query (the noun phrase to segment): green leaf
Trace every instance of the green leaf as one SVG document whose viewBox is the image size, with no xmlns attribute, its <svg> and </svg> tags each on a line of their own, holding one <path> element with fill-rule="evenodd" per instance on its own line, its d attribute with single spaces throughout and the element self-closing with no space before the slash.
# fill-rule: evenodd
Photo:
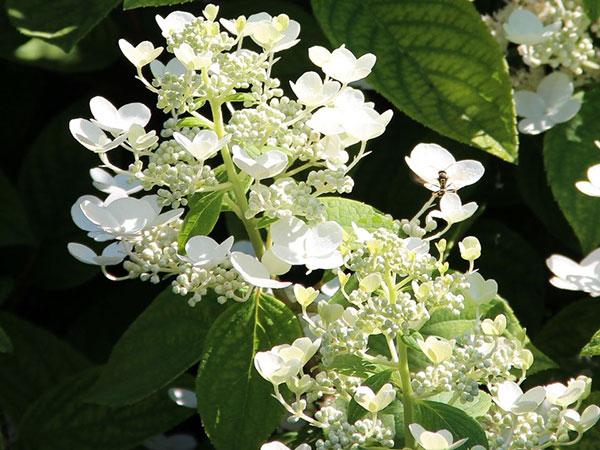
<svg viewBox="0 0 600 450">
<path fill-rule="evenodd" d="M 197 235 L 207 235 L 211 232 L 219 218 L 224 191 L 219 191 L 215 192 L 194 194 L 189 201 L 190 210 L 186 215 L 180 232 L 178 238 L 178 247 L 180 252 L 184 251 L 185 245 L 190 238 Z"/>
<path fill-rule="evenodd" d="M 115 23 L 109 18 L 101 22 L 99 26 L 94 29 L 68 53 L 56 46 L 38 38 L 30 38 L 18 32 L 11 24 L 4 8 L 4 1 L 0 1 L 0 57 L 8 60 L 38 67 L 52 71 L 76 73 L 95 71 L 106 67 L 115 62 L 120 53 L 117 46 L 106 45 L 106 42 L 116 42 L 118 38 Z"/>
<path fill-rule="evenodd" d="M 185 117 L 178 121 L 177 124 L 178 127 L 199 127 L 204 128 L 208 127 L 209 123 L 197 117 Z"/>
<path fill-rule="evenodd" d="M 12 352 L 14 347 L 10 338 L 3 329 L 4 328 L 0 327 L 0 353 L 10 353 Z"/>
<path fill-rule="evenodd" d="M 549 185 L 558 204 L 574 231 L 580 243 L 583 252 L 587 253 L 596 247 L 600 240 L 600 227 L 589 225 L 600 222 L 600 202 L 595 198 L 585 195 L 575 188 L 575 182 L 588 179 L 586 173 L 589 167 L 600 162 L 600 152 L 594 144 L 594 140 L 598 139 L 597 124 L 597 119 L 600 112 L 600 89 L 596 88 L 584 93 L 582 109 L 571 121 L 556 126 L 545 134 L 544 143 L 544 157 Z"/>
<path fill-rule="evenodd" d="M 172 5 L 186 3 L 193 1 L 194 0 L 124 0 L 123 5 L 123 9 L 126 10 L 142 7 L 155 7 L 159 6 Z"/>
<path fill-rule="evenodd" d="M 598 317 L 600 317 L 600 302 L 593 298 L 586 298 L 572 303 L 553 316 L 535 336 L 534 341 L 539 348 L 564 367 L 572 367 L 577 364 L 580 350 L 593 339 L 598 329 Z"/>
<path fill-rule="evenodd" d="M 95 0 L 91 2 L 85 2 L 77 0 L 54 0 L 50 2 L 43 0 L 6 0 L 6 6 L 9 18 L 13 25 L 24 35 L 45 40 L 59 47 L 67 53 L 104 18 L 115 7 L 119 4 L 121 0 Z"/>
<path fill-rule="evenodd" d="M 49 332 L 14 316 L 7 314 L 0 314 L 0 325 L 11 338 L 13 345 L 13 352 L 9 354 L 0 354 L 0 407 L 14 422 L 18 422 L 27 407 L 32 403 L 45 391 L 51 388 L 57 383 L 67 377 L 88 367 L 89 363 L 77 352 L 68 345 Z"/>
<path fill-rule="evenodd" d="M 346 44 L 357 56 L 369 52 L 375 53 L 378 60 L 367 82 L 409 116 L 440 133 L 462 142 L 478 147 L 509 162 L 516 160 L 518 144 L 511 84 L 503 53 L 485 25 L 474 5 L 466 0 L 393 0 L 383 2 L 376 0 L 312 0 L 313 10 L 326 34 L 334 45 Z"/>
<path fill-rule="evenodd" d="M 382 371 L 381 367 L 356 355 L 350 354 L 338 355 L 331 364 L 327 366 L 327 370 L 331 370 L 346 375 L 356 377 L 367 378 L 376 373 Z"/>
<path fill-rule="evenodd" d="M 191 366 L 199 361 L 207 332 L 212 323 L 224 309 L 223 305 L 219 305 L 212 290 L 196 307 L 190 307 L 183 296 L 175 295 L 168 286 L 130 326 L 114 347 L 108 361 L 97 380 L 85 397 L 86 401 L 104 405 L 115 406 L 130 404 L 144 398 L 160 389 L 187 370 Z"/>
<path fill-rule="evenodd" d="M 0 170 L 0 246 L 21 245 L 34 245 L 35 239 L 29 225 L 28 219 L 19 195 L 8 178 Z"/>
<path fill-rule="evenodd" d="M 600 0 L 583 0 L 583 4 L 584 10 L 587 15 L 590 19 L 592 23 L 596 21 L 600 16 Z"/>
<path fill-rule="evenodd" d="M 57 115 L 42 129 L 24 159 L 18 181 L 18 188 L 33 229 L 39 243 L 39 247 L 31 271 L 31 279 L 36 285 L 49 289 L 68 289 L 84 283 L 99 273 L 99 267 L 80 263 L 68 253 L 66 247 L 68 242 L 90 241 L 85 236 L 85 232 L 76 227 L 71 218 L 70 209 L 72 205 L 79 196 L 93 192 L 88 170 L 98 163 L 97 156 L 76 142 L 68 130 L 69 119 L 90 115 L 87 102 L 73 105 Z"/>
<path fill-rule="evenodd" d="M 254 96 L 249 92 L 239 92 L 234 94 L 227 96 L 225 100 L 227 102 L 237 102 L 254 101 Z"/>
<path fill-rule="evenodd" d="M 394 371 L 390 369 L 378 373 L 371 376 L 362 382 L 361 385 L 370 387 L 375 394 L 380 390 L 382 386 L 390 381 L 394 373 Z M 349 404 L 347 413 L 348 423 L 352 424 L 366 416 L 368 411 L 357 403 L 353 398 Z"/>
<path fill-rule="evenodd" d="M 300 326 L 294 314 L 282 303 L 271 297 L 263 295 L 258 299 L 253 294 L 251 299 L 244 303 L 235 303 L 217 319 L 209 331 L 204 348 L 205 352 L 199 368 L 196 389 L 199 411 L 204 427 L 214 446 L 219 450 L 253 450 L 259 447 L 281 421 L 284 410 L 272 396 L 273 386 L 256 372 L 253 359 L 257 352 L 271 349 L 275 345 L 290 343 L 301 334 Z"/>
<path fill-rule="evenodd" d="M 446 404 L 425 400 L 416 403 L 414 412 L 415 422 L 420 424 L 426 429 L 430 431 L 437 431 L 443 429 L 450 431 L 454 437 L 454 441 L 464 438 L 468 438 L 467 442 L 458 448 L 463 450 L 474 446 L 478 444 L 488 448 L 488 442 L 484 431 L 479 423 L 460 409 Z"/>
<path fill-rule="evenodd" d="M 369 231 L 373 231 L 381 227 L 392 229 L 393 225 L 393 219 L 385 215 L 371 206 L 351 199 L 336 197 L 323 197 L 319 199 L 325 206 L 325 214 L 326 220 L 336 221 L 346 231 L 351 232 L 353 221 L 358 226 Z"/>
<path fill-rule="evenodd" d="M 182 422 L 193 414 L 193 409 L 178 406 L 167 396 L 167 388 L 134 405 L 118 408 L 113 408 L 85 403 L 83 397 L 97 378 L 99 372 L 98 368 L 91 368 L 65 380 L 47 392 L 30 406 L 19 427 L 21 442 L 29 450 L 63 450 L 67 449 L 88 450 L 125 450 L 130 449 L 150 438 L 166 431 Z M 190 383 L 190 376 L 178 380 L 172 386 Z"/>
<path fill-rule="evenodd" d="M 600 330 L 598 330 L 592 337 L 590 341 L 583 348 L 580 353 L 580 356 L 596 356 L 600 355 Z"/>
<path fill-rule="evenodd" d="M 480 390 L 479 393 L 472 402 L 464 402 L 461 400 L 456 400 L 453 406 L 463 411 L 472 418 L 477 418 L 485 415 L 488 411 L 492 404 L 491 396 L 487 393 Z M 427 399 L 431 401 L 447 404 L 453 399 L 455 394 L 452 392 L 443 392 Z"/>
<path fill-rule="evenodd" d="M 490 220 L 480 220 L 474 226 L 470 233 L 479 238 L 483 251 L 481 257 L 475 262 L 480 272 L 485 278 L 492 277 L 497 281 L 500 296 L 509 300 L 521 322 L 531 331 L 537 331 L 543 319 L 540 311 L 544 309 L 545 303 L 545 294 L 547 283 L 547 270 L 538 249 L 532 246 L 531 242 L 522 235 L 498 221 Z M 527 277 L 523 277 L 523 273 L 527 273 Z M 508 265 L 507 260 L 512 261 Z"/>
</svg>

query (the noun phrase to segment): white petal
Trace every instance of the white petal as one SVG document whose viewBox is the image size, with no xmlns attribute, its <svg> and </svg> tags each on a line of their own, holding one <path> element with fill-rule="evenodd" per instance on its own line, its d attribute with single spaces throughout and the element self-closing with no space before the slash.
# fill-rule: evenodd
<svg viewBox="0 0 600 450">
<path fill-rule="evenodd" d="M 522 91 L 515 91 L 514 97 L 517 109 L 517 115 L 524 117 L 535 118 L 543 116 L 545 111 L 546 106 L 541 96 L 533 92 L 524 90 Z"/>
<path fill-rule="evenodd" d="M 317 66 L 321 67 L 331 58 L 331 54 L 328 49 L 321 46 L 314 46 L 310 47 L 308 51 L 310 60 Z"/>
<path fill-rule="evenodd" d="M 291 282 L 280 282 L 276 280 L 271 280 L 269 272 L 265 265 L 264 265 L 254 257 L 240 252 L 232 252 L 230 259 L 233 266 L 246 281 L 254 286 L 270 288 L 281 288 L 289 286 Z"/>
<path fill-rule="evenodd" d="M 569 100 L 573 96 L 574 87 L 572 82 L 566 74 L 557 71 L 552 73 L 544 78 L 540 83 L 537 89 L 537 94 L 543 98 L 547 108 L 551 108 L 554 106 L 562 104 Z"/>
<path fill-rule="evenodd" d="M 106 99 L 100 96 L 96 96 L 90 100 L 89 106 L 95 121 L 110 128 L 117 127 L 119 122 L 116 107 Z M 111 129 L 107 130 L 111 132 Z"/>
<path fill-rule="evenodd" d="M 581 192 L 589 196 L 596 197 L 600 197 L 600 187 L 598 187 L 586 181 L 580 181 L 575 184 L 576 188 Z"/>
<path fill-rule="evenodd" d="M 547 117 L 539 117 L 534 119 L 526 118 L 521 120 L 518 124 L 519 131 L 526 134 L 536 135 L 541 133 L 553 127 L 556 124 Z"/>
<path fill-rule="evenodd" d="M 566 122 L 570 120 L 578 113 L 580 109 L 582 104 L 580 100 L 576 98 L 571 98 L 573 99 L 568 100 L 560 105 L 557 110 L 549 113 L 548 116 L 553 122 L 558 123 L 562 123 Z"/>
<path fill-rule="evenodd" d="M 485 170 L 483 165 L 479 161 L 471 160 L 462 160 L 450 166 L 446 171 L 451 187 L 457 190 L 463 187 L 476 183 L 483 175 Z"/>
<path fill-rule="evenodd" d="M 70 254 L 75 258 L 81 262 L 92 265 L 99 265 L 96 260 L 97 260 L 97 256 L 95 252 L 91 249 L 83 244 L 75 243 L 68 243 L 67 248 Z"/>
<path fill-rule="evenodd" d="M 261 261 L 267 268 L 272 275 L 282 275 L 286 273 L 291 269 L 291 265 L 285 262 L 280 259 L 273 253 L 272 249 L 268 249 L 263 255 Z"/>
<path fill-rule="evenodd" d="M 418 144 L 411 152 L 410 156 L 405 159 L 410 169 L 423 180 L 436 185 L 440 171 L 444 171 L 456 161 L 452 154 L 442 147 L 436 144 Z"/>
</svg>

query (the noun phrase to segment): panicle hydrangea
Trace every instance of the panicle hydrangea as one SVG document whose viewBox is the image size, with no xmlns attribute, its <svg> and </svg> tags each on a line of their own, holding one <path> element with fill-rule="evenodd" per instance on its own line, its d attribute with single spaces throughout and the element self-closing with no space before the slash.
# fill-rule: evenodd
<svg viewBox="0 0 600 450">
<path fill-rule="evenodd" d="M 330 220 L 322 195 L 351 193 L 354 182 L 348 173 L 367 153 L 367 142 L 383 133 L 391 118 L 391 110 L 379 114 L 361 92 L 347 85 L 368 76 L 376 60 L 372 53 L 357 57 L 343 45 L 332 52 L 322 47 L 311 47 L 309 57 L 323 75 L 311 70 L 289 84 L 298 100 L 285 97 L 281 81 L 271 75 L 277 53 L 298 43 L 299 24 L 284 15 L 273 17 L 265 13 L 217 22 L 218 7 L 208 4 L 201 18 L 180 10 L 156 19 L 166 41 L 165 49 L 146 42 L 134 46 L 123 40 L 118 44 L 137 70 L 137 77 L 157 98 L 156 108 L 169 115 L 160 132 L 146 131 L 151 111 L 139 102 L 117 107 L 98 96 L 90 102 L 93 118 L 73 120 L 69 125 L 75 139 L 98 156 L 104 169 L 92 170 L 93 183 L 108 197 L 82 196 L 71 209 L 74 222 L 98 242 L 110 242 L 100 255 L 81 244 L 69 243 L 69 251 L 82 262 L 99 265 L 110 279 L 170 280 L 172 292 L 187 297 L 191 307 L 213 292 L 218 302 L 246 301 L 257 288 L 278 290 L 291 284 L 275 278 L 286 274 L 294 264 L 331 271 L 337 292 L 295 286 L 293 290 L 306 336 L 255 354 L 254 365 L 259 374 L 273 385 L 274 396 L 285 408 L 291 422 L 302 420 L 319 429 L 315 449 L 393 448 L 401 432 L 407 447 L 445 441 L 447 450 L 463 444 L 465 437 L 407 422 L 402 432 L 388 420 L 401 407 L 408 418 L 415 403 L 452 392 L 449 404 L 470 405 L 482 396 L 484 385 L 495 398 L 487 414 L 476 419 L 487 433 L 490 449 L 542 448 L 548 442 L 565 443 L 597 422 L 600 408 L 577 411 L 590 386 L 587 379 L 536 389 L 536 406 L 522 412 L 519 386 L 533 360 L 524 331 L 503 314 L 488 317 L 487 302 L 511 312 L 497 295 L 497 284 L 478 275 L 473 264 L 482 252 L 479 242 L 471 236 L 458 245 L 469 269 L 464 273 L 450 270 L 443 236 L 454 223 L 468 219 L 478 207 L 474 202 L 463 204 L 456 191 L 481 179 L 483 166 L 475 160 L 459 161 L 437 144 L 419 144 L 405 160 L 432 195 L 414 218 L 398 220 L 377 213 L 374 222 L 343 224 Z M 567 2 L 564 10 L 523 0 L 515 1 L 488 21 L 500 39 L 501 26 L 516 6 L 532 10 L 542 21 L 538 35 L 524 37 L 539 42 L 519 49 L 531 71 L 520 75 L 522 86 L 533 83 L 535 67 L 546 64 L 584 79 L 595 60 L 586 45 L 588 23 L 580 13 L 580 2 Z M 256 255 L 232 250 L 233 236 L 218 242 L 207 236 L 205 219 L 213 227 L 222 208 L 231 211 L 244 224 Z M 119 147 L 132 154 L 125 170 L 111 162 L 110 155 Z M 106 266 L 122 264 L 126 276 L 109 275 Z M 463 327 L 445 330 L 438 323 L 459 320 Z M 264 449 L 288 449 L 285 445 L 271 441 Z M 257 52 L 243 47 L 249 38 L 259 46 Z M 138 199 L 130 196 L 141 190 L 156 192 Z M 568 60 L 561 49 L 580 49 Z M 258 228 L 268 229 L 266 244 Z M 174 55 L 162 62 L 156 58 L 166 53 Z M 386 378 L 376 386 L 372 375 Z M 154 77 L 149 82 L 142 71 L 150 71 Z M 207 210 L 215 202 L 217 217 Z M 284 384 L 291 396 L 280 393 Z M 311 448 L 302 443 L 296 450 Z M 564 27 L 555 31 L 557 20 Z"/>
</svg>

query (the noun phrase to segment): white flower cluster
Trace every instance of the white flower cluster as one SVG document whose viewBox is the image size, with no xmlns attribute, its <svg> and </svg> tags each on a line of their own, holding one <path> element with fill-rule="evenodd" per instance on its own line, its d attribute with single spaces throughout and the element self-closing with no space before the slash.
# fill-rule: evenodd
<svg viewBox="0 0 600 450">
<path fill-rule="evenodd" d="M 322 47 L 311 47 L 309 57 L 325 74 L 309 71 L 290 84 L 297 101 L 284 96 L 279 80 L 270 76 L 276 53 L 295 45 L 301 26 L 284 15 L 273 17 L 265 13 L 229 20 L 217 20 L 218 7 L 208 4 L 201 18 L 180 10 L 156 19 L 166 41 L 166 50 L 174 55 L 166 64 L 157 60 L 165 49 L 146 41 L 134 46 L 123 39 L 118 42 L 123 54 L 137 68 L 137 77 L 157 98 L 157 106 L 170 116 L 159 133 L 144 130 L 150 121 L 151 110 L 141 103 L 131 103 L 118 108 L 100 96 L 90 100 L 91 119 L 72 119 L 70 129 L 77 142 L 98 155 L 103 166 L 92 171 L 95 187 L 110 195 L 105 200 L 84 195 L 72 206 L 73 221 L 97 242 L 115 240 L 99 254 L 82 244 L 72 243 L 67 248 L 80 261 L 101 266 L 104 273 L 112 279 L 138 278 L 156 283 L 171 276 L 174 293 L 191 296 L 190 305 L 197 303 L 212 288 L 220 301 L 246 301 L 254 287 L 276 289 L 290 284 L 272 278 L 301 263 L 311 270 L 332 268 L 341 265 L 341 228 L 335 223 L 325 221 L 323 205 L 319 199 L 323 194 L 351 192 L 354 181 L 346 174 L 366 153 L 366 141 L 382 134 L 393 112 L 377 113 L 361 92 L 347 85 L 368 76 L 376 60 L 371 53 L 358 58 L 343 46 L 331 52 Z M 190 199 L 222 192 L 223 203 L 241 219 L 252 238 L 256 256 L 231 251 L 233 237 L 220 244 L 206 236 L 189 236 L 181 243 L 183 207 L 190 206 Z M 122 169 L 109 160 L 109 152 L 120 147 L 131 153 L 132 164 Z M 282 219 L 271 227 L 266 253 L 256 225 L 260 219 Z M 122 264 L 128 275 L 117 277 L 107 273 L 106 266 Z M 247 37 L 263 49 L 260 53 L 242 47 Z M 157 192 L 139 199 L 129 196 L 141 190 Z M 153 78 L 149 82 L 142 71 L 148 64 Z M 210 165 L 220 155 L 224 164 Z M 304 174 L 303 181 L 291 177 Z M 175 208 L 161 213 L 163 207 Z"/>
<path fill-rule="evenodd" d="M 496 281 L 484 279 L 473 267 L 482 250 L 477 238 L 467 237 L 457 246 L 469 267 L 465 274 L 449 270 L 444 235 L 453 224 L 469 219 L 477 209 L 476 202 L 463 203 L 457 192 L 482 178 L 485 168 L 475 160 L 458 161 L 445 149 L 435 144 L 418 144 L 405 161 L 432 195 L 414 217 L 367 229 L 355 225 L 345 228 L 328 218 L 322 195 L 351 192 L 354 182 L 347 174 L 367 153 L 367 142 L 383 133 L 392 116 L 391 110 L 380 114 L 361 92 L 347 85 L 368 76 L 376 60 L 372 53 L 357 57 L 343 46 L 333 51 L 312 46 L 308 56 L 323 74 L 311 70 L 289 84 L 297 100 L 287 98 L 271 73 L 276 54 L 296 44 L 301 26 L 284 15 L 273 17 L 266 13 L 217 21 L 218 7 L 208 4 L 200 18 L 180 10 L 156 19 L 166 41 L 165 49 L 146 41 L 134 46 L 122 39 L 119 44 L 124 54 L 136 67 L 138 79 L 157 96 L 157 107 L 170 116 L 159 133 L 145 130 L 150 122 L 150 109 L 137 102 L 118 108 L 99 96 L 90 101 L 91 118 L 70 121 L 71 134 L 87 149 L 98 154 L 103 167 L 91 170 L 93 184 L 108 197 L 83 196 L 72 206 L 72 220 L 96 242 L 112 242 L 99 254 L 86 246 L 71 242 L 69 252 L 84 263 L 99 265 L 107 277 L 114 279 L 140 278 L 155 283 L 170 277 L 173 292 L 189 297 L 191 307 L 213 290 L 219 302 L 247 300 L 256 289 L 283 289 L 292 283 L 280 280 L 294 265 L 327 272 L 335 278 L 318 290 L 297 284 L 290 291 L 300 308 L 306 336 L 255 355 L 254 364 L 259 374 L 273 385 L 275 398 L 285 407 L 292 422 L 302 420 L 320 430 L 314 446 L 319 449 L 393 448 L 399 432 L 388 417 L 403 408 L 405 447 L 415 450 L 451 450 L 466 444 L 473 450 L 484 448 L 446 430 L 428 430 L 413 417 L 415 403 L 452 392 L 449 404 L 470 404 L 480 398 L 482 385 L 492 392 L 497 405 L 479 422 L 487 431 L 491 449 L 505 449 L 514 442 L 543 442 L 571 443 L 569 432 L 581 433 L 598 421 L 597 407 L 577 413 L 579 403 L 589 391 L 589 382 L 580 378 L 564 388 L 549 386 L 535 390 L 535 407 L 531 408 L 528 394 L 513 395 L 533 361 L 524 332 L 513 334 L 505 314 L 486 315 L 491 303 L 498 302 Z M 219 242 L 195 229 L 211 229 L 222 210 L 232 211 L 241 221 L 252 243 L 254 254 L 234 250 L 234 237 Z M 125 169 L 109 161 L 109 152 L 120 147 L 128 151 L 133 162 Z M 170 393 L 178 403 L 195 407 L 195 397 L 180 389 Z M 435 326 L 448 320 L 458 320 L 465 326 L 455 330 Z M 120 277 L 109 274 L 106 267 L 121 264 L 126 273 Z M 264 445 L 263 450 L 284 450 L 289 448 L 276 441 Z M 260 53 L 242 47 L 249 38 L 261 49 Z M 166 64 L 157 60 L 164 50 L 174 55 Z M 289 403 L 279 389 L 283 383 L 293 395 Z M 149 64 L 153 79 L 148 82 L 142 70 Z M 543 37 L 556 31 L 552 28 L 538 30 Z M 545 398 L 551 406 L 537 413 Z M 310 450 L 310 445 L 300 444 L 295 450 Z M 156 192 L 136 198 L 141 190 Z M 370 376 L 386 376 L 376 383 Z M 285 301 L 285 291 L 274 292 Z M 429 253 L 434 246 L 439 256 Z"/>
<path fill-rule="evenodd" d="M 543 0 L 510 0 L 504 7 L 490 16 L 483 17 L 496 39 L 504 49 L 508 50 L 509 44 L 516 44 L 518 52 L 522 59 L 523 66 L 513 67 L 513 85 L 517 91 L 515 97 L 517 108 L 517 114 L 523 118 L 519 123 L 519 131 L 528 134 L 538 134 L 549 129 L 558 123 L 566 122 L 577 114 L 581 105 L 581 100 L 573 96 L 574 86 L 581 86 L 598 77 L 600 73 L 600 51 L 594 45 L 593 36 L 598 30 L 597 24 L 593 24 L 584 11 L 582 0 Z"/>
</svg>

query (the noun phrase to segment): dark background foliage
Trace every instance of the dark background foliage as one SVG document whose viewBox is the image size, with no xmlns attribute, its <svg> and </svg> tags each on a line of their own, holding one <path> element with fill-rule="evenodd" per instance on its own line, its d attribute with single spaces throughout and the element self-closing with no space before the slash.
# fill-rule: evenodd
<svg viewBox="0 0 600 450">
<path fill-rule="evenodd" d="M 134 68 L 118 51 L 117 40 L 122 37 L 134 43 L 149 39 L 158 45 L 162 40 L 153 16 L 167 14 L 176 7 L 142 8 L 124 11 L 118 6 L 78 44 L 76 52 L 68 55 L 48 46 L 23 45 L 31 40 L 11 27 L 4 6 L 0 11 L 0 54 L 2 58 L 3 118 L 1 122 L 4 152 L 1 162 L 0 244 L 3 252 L 0 261 L 0 323 L 16 345 L 26 335 L 12 317 L 18 317 L 61 338 L 89 362 L 74 365 L 104 364 L 117 340 L 166 284 L 155 286 L 138 280 L 117 283 L 106 280 L 97 268 L 81 264 L 67 254 L 66 243 L 72 241 L 86 242 L 84 234 L 71 223 L 69 208 L 80 195 L 94 193 L 87 171 L 97 163 L 95 156 L 78 145 L 68 133 L 68 120 L 89 115 L 87 101 L 98 94 L 118 104 L 139 101 L 151 106 L 155 98 L 134 78 Z M 561 253 L 578 260 L 585 254 L 558 206 L 547 183 L 541 137 L 521 137 L 518 164 L 510 164 L 481 151 L 441 136 L 397 110 L 385 134 L 368 145 L 373 152 L 353 173 L 357 185 L 350 197 L 370 204 L 396 218 L 411 217 L 426 200 L 429 193 L 412 180 L 403 158 L 419 142 L 435 142 L 450 150 L 458 159 L 469 158 L 479 159 L 486 167 L 485 177 L 475 186 L 464 190 L 463 200 L 479 202 L 481 212 L 476 219 L 453 230 L 455 240 L 467 233 L 477 236 L 483 244 L 483 255 L 477 264 L 484 277 L 497 279 L 501 296 L 507 298 L 535 344 L 560 366 L 535 375 L 530 382 L 545 383 L 583 373 L 595 377 L 594 384 L 599 386 L 597 359 L 576 356 L 600 325 L 600 309 L 594 300 L 580 300 L 584 295 L 555 289 L 548 284 L 549 273 L 543 261 L 553 253 Z M 24 360 L 19 370 L 15 369 L 14 355 L 0 355 L 0 423 L 5 437 L 12 433 L 15 419 L 61 376 L 52 372 L 52 361 L 35 362 L 37 357 L 53 359 L 53 355 L 32 348 L 30 354 L 17 355 Z M 262 11 L 287 13 L 302 24 L 301 43 L 284 54 L 275 71 L 285 85 L 311 67 L 306 49 L 313 45 L 330 46 L 313 15 L 308 1 L 297 0 L 221 1 L 220 17 L 230 17 Z M 197 415 L 177 427 L 198 436 L 201 448 L 211 448 L 202 431 Z M 366 92 L 380 112 L 393 106 L 373 90 Z M 179 7 L 199 15 L 204 5 L 197 0 Z M 482 13 L 498 7 L 502 1 L 475 2 Z M 222 219 L 214 232 L 221 236 L 233 232 Z M 450 259 L 456 270 L 466 268 L 454 249 Z M 160 113 L 153 113 L 152 128 L 160 127 Z M 16 403 L 10 393 L 15 389 L 25 393 Z M 29 369 L 32 381 L 21 377 Z"/>
</svg>

